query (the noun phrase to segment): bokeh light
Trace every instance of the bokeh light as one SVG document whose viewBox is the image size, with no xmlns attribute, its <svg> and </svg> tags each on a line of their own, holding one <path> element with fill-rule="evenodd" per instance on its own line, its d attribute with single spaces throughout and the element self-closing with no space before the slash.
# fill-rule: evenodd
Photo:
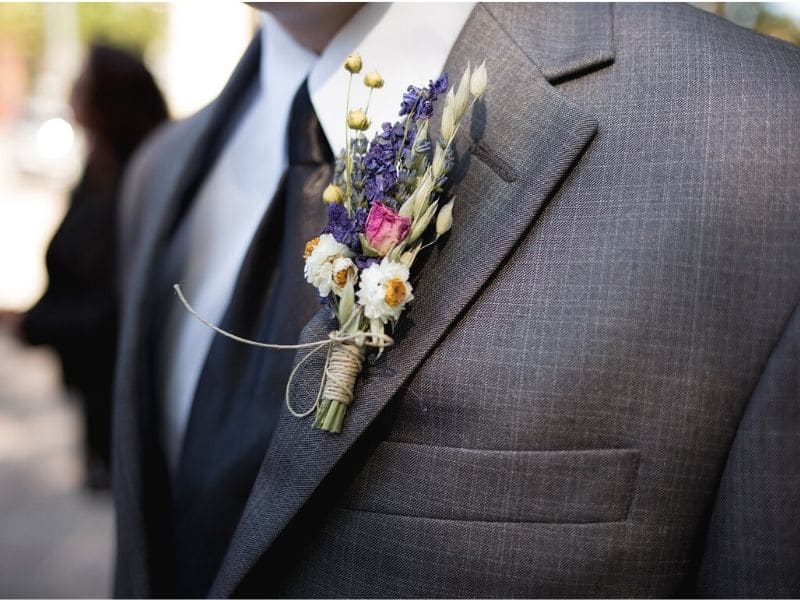
<svg viewBox="0 0 800 600">
<path fill-rule="evenodd" d="M 58 117 L 47 119 L 39 128 L 36 139 L 36 146 L 39 153 L 46 159 L 58 159 L 67 155 L 73 145 L 75 137 L 73 127 L 65 119 Z"/>
</svg>

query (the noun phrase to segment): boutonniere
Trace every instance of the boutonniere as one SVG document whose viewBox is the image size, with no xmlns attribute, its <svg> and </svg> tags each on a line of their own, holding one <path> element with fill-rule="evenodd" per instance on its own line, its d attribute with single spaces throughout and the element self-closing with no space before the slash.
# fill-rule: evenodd
<svg viewBox="0 0 800 600">
<path fill-rule="evenodd" d="M 453 140 L 465 115 L 483 95 L 488 84 L 485 62 L 473 70 L 468 64 L 456 88 L 450 87 L 446 72 L 423 88 L 409 85 L 400 104 L 399 121 L 384 123 L 370 142 L 364 132 L 370 128 L 369 104 L 373 93 L 385 83 L 378 71 L 367 72 L 362 81 L 369 91 L 364 108 L 351 108 L 352 79 L 362 71 L 362 58 L 357 54 L 349 55 L 343 65 L 349 76 L 345 116 L 346 144 L 336 160 L 333 178 L 320 199 L 328 205 L 328 223 L 319 236 L 305 243 L 304 275 L 336 317 L 339 327 L 325 340 L 293 345 L 269 344 L 242 338 L 207 321 L 195 311 L 183 295 L 178 283 L 173 287 L 186 309 L 211 329 L 234 340 L 257 347 L 288 350 L 311 349 L 296 365 L 287 383 L 285 397 L 288 410 L 299 419 L 315 413 L 313 428 L 339 434 L 352 398 L 356 379 L 362 369 L 367 348 L 376 348 L 379 354 L 394 342 L 386 330 L 392 330 L 415 295 L 431 290 L 414 290 L 409 278 L 418 254 L 452 228 L 454 199 L 445 200 L 448 175 L 454 164 Z M 291 384 L 300 366 L 316 352 L 327 347 L 326 361 L 315 404 L 301 413 L 290 404 Z M 433 137 L 429 124 L 436 105 L 443 102 L 440 131 Z"/>
<path fill-rule="evenodd" d="M 332 181 L 324 191 L 322 201 L 328 204 L 328 223 L 319 236 L 307 242 L 305 249 L 305 277 L 335 314 L 340 328 L 333 334 L 313 427 L 330 432 L 339 433 L 352 398 L 356 377 L 362 369 L 366 347 L 377 347 L 380 352 L 393 342 L 386 329 L 392 330 L 415 295 L 430 291 L 413 289 L 409 279 L 418 254 L 450 229 L 453 217 L 453 199 L 444 201 L 447 180 L 454 161 L 452 143 L 466 113 L 485 92 L 487 81 L 485 63 L 474 69 L 466 68 L 456 89 L 449 86 L 446 72 L 426 87 L 409 86 L 400 103 L 399 119 L 396 123 L 385 122 L 370 141 L 363 132 L 370 128 L 369 102 L 374 91 L 383 86 L 383 79 L 377 71 L 367 72 L 362 81 L 369 91 L 365 108 L 352 108 L 351 89 L 354 76 L 362 70 L 362 59 L 357 53 L 346 58 L 344 68 L 350 73 L 345 117 L 347 128 L 346 146 L 338 156 Z M 429 124 L 436 105 L 443 101 L 440 132 L 432 137 Z"/>
</svg>

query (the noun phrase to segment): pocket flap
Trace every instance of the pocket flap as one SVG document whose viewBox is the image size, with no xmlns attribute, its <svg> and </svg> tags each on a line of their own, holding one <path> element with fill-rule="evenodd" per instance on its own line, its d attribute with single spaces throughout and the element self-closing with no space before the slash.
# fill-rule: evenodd
<svg viewBox="0 0 800 600">
<path fill-rule="evenodd" d="M 346 494 L 345 507 L 359 510 L 417 517 L 476 521 L 566 523 L 606 522 L 624 520 L 627 516 L 637 471 L 639 451 L 635 449 L 602 449 L 546 451 L 504 451 L 452 448 L 394 442 L 382 442 Z"/>
</svg>

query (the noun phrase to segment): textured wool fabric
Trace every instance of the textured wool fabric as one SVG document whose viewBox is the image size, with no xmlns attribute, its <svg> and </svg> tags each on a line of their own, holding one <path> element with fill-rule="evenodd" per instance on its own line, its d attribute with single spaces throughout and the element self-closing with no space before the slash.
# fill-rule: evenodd
<svg viewBox="0 0 800 600">
<path fill-rule="evenodd" d="M 380 358 L 368 360 L 341 436 L 326 435 L 283 412 L 210 595 L 386 597 L 800 595 L 795 566 L 800 563 L 798 453 L 800 246 L 800 51 L 684 5 L 484 5 L 476 6 L 447 62 L 451 74 L 486 56 L 490 82 L 485 98 L 459 132 L 453 230 L 424 257 L 414 282 L 415 298 L 394 333 L 397 343 Z M 134 294 L 120 360 L 116 426 L 120 551 L 117 592 L 126 595 L 151 594 L 141 487 L 142 464 L 135 434 L 141 418 L 134 409 L 149 377 L 136 331 L 146 314 L 146 302 Z M 291 398 L 298 409 L 312 404 L 323 363 L 320 357 L 302 365 Z M 320 340 L 336 325 L 324 309 L 305 327 L 300 341 Z M 167 134 L 144 156 L 158 156 L 174 140 Z"/>
<path fill-rule="evenodd" d="M 800 585 L 797 509 L 800 504 L 800 401 L 800 379 L 797 372 L 800 359 L 800 311 L 796 310 L 772 353 L 739 425 L 724 471 L 713 513 L 700 572 L 698 592 L 720 597 L 769 595 L 787 597 L 796 596 Z M 739 535 L 744 531 L 749 533 L 746 537 Z"/>
</svg>

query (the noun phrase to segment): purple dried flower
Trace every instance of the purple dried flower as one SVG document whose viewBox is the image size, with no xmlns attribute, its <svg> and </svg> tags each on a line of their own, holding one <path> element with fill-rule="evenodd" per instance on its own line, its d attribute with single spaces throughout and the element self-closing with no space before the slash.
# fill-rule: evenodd
<svg viewBox="0 0 800 600">
<path fill-rule="evenodd" d="M 382 131 L 375 136 L 364 159 L 365 174 L 364 181 L 364 194 L 370 207 L 373 202 L 382 200 L 392 195 L 397 181 L 396 162 L 399 153 L 402 158 L 407 154 L 413 142 L 416 131 L 415 127 L 410 127 L 404 143 L 404 127 L 402 123 L 398 122 L 393 125 L 387 122 L 382 125 Z M 400 154 L 400 145 L 404 145 Z M 395 204 L 391 200 L 390 205 Z"/>
<path fill-rule="evenodd" d="M 434 81 L 430 80 L 428 88 L 418 88 L 414 86 L 409 86 L 404 94 L 399 115 L 402 116 L 410 113 L 413 108 L 415 110 L 413 120 L 417 121 L 423 118 L 429 118 L 433 112 L 433 103 L 437 100 L 439 96 L 445 93 L 448 87 L 448 75 L 446 72 Z"/>
<path fill-rule="evenodd" d="M 406 93 L 404 93 L 399 114 L 399 116 L 403 116 L 409 113 L 414 107 L 419 97 L 421 90 L 412 85 L 409 85 Z"/>
<path fill-rule="evenodd" d="M 432 95 L 434 100 L 440 95 L 446 93 L 448 86 L 448 75 L 445 71 L 436 81 L 430 81 L 429 89 Z"/>
<path fill-rule="evenodd" d="M 368 208 L 360 208 L 355 211 L 352 217 L 349 216 L 346 208 L 340 204 L 332 204 L 328 206 L 328 223 L 321 233 L 323 234 L 328 233 L 332 234 L 337 241 L 348 246 L 354 252 L 360 252 L 361 248 L 359 234 L 364 232 L 364 228 L 368 213 Z"/>
</svg>

